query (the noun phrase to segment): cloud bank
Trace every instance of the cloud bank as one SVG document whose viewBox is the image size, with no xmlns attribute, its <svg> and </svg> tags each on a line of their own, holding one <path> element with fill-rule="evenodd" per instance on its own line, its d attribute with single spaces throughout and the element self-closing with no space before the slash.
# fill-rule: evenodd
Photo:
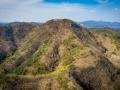
<svg viewBox="0 0 120 90">
<path fill-rule="evenodd" d="M 119 18 L 120 13 L 119 8 L 115 7 L 116 8 L 107 8 L 106 6 L 102 5 L 96 5 L 92 6 L 74 3 L 75 4 L 67 3 L 54 4 L 52 3 L 45 3 L 44 0 L 0 0 L 0 21 L 7 22 L 20 21 L 37 22 L 42 22 L 46 21 L 50 19 L 67 18 L 77 21 L 95 20 L 100 21 L 120 21 L 120 16 Z M 98 0 L 100 4 L 101 3 L 106 3 L 109 1 L 107 0 Z"/>
</svg>

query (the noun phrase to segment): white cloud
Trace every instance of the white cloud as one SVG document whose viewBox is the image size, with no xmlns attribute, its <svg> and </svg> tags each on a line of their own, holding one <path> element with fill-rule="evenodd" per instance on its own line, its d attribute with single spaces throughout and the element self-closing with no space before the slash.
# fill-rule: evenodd
<svg viewBox="0 0 120 90">
<path fill-rule="evenodd" d="M 26 4 L 35 4 L 39 2 L 39 3 L 43 1 L 44 0 L 0 0 L 0 7 L 5 7 L 16 6 Z"/>
<path fill-rule="evenodd" d="M 116 11 L 120 10 L 118 8 L 114 8 L 115 12 Z"/>
<path fill-rule="evenodd" d="M 44 21 L 55 18 L 67 18 L 78 21 L 91 20 L 103 20 L 110 21 L 114 20 L 119 21 L 120 19 L 119 17 L 118 19 L 117 13 L 115 14 L 110 11 L 104 11 L 104 9 L 101 10 L 102 7 L 91 7 L 85 6 L 78 4 L 64 4 L 66 3 L 58 4 L 49 4 L 42 2 L 44 0 L 5 0 L 1 0 L 0 3 L 4 3 L 0 6 L 0 20 L 3 21 L 37 21 L 35 22 L 40 21 L 38 22 Z"/>
<path fill-rule="evenodd" d="M 108 3 L 110 1 L 108 0 L 96 0 L 98 3 L 103 4 Z"/>
</svg>

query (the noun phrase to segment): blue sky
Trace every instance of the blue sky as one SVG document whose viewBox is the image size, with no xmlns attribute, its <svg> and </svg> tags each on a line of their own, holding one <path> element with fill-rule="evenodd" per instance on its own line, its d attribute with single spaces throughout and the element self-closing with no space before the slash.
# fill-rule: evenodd
<svg viewBox="0 0 120 90">
<path fill-rule="evenodd" d="M 59 3 L 57 4 L 62 3 L 72 3 L 70 4 L 76 3 L 80 4 L 93 5 L 104 4 L 102 3 L 106 4 L 104 3 L 109 4 L 111 4 L 119 6 L 118 3 L 120 4 L 120 0 L 44 0 L 44 2 L 53 3 Z"/>
<path fill-rule="evenodd" d="M 81 21 L 85 21 L 92 20 L 101 21 L 120 22 L 120 0 L 0 0 L 0 22 L 10 22 L 19 21 L 36 22 L 44 22 L 51 19 L 59 19 L 66 18 L 71 19 L 78 22 Z"/>
</svg>

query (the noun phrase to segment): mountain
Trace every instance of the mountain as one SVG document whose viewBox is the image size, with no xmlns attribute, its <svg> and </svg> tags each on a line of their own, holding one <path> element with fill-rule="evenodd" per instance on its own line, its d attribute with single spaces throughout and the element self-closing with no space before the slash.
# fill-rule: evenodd
<svg viewBox="0 0 120 90">
<path fill-rule="evenodd" d="M 0 54 L 1 58 L 0 56 L 0 61 L 6 57 L 7 56 L 8 56 L 14 52 L 17 48 L 22 40 L 31 30 L 35 25 L 31 23 L 27 23 L 23 22 L 25 23 L 20 22 L 22 23 L 15 22 L 13 23 L 5 24 L 1 24 L 0 27 Z"/>
<path fill-rule="evenodd" d="M 109 28 L 120 29 L 120 22 L 111 22 L 97 21 L 83 21 L 85 22 L 80 22 L 80 24 L 86 27 L 91 28 L 107 28 L 105 27 Z"/>
<path fill-rule="evenodd" d="M 53 19 L 41 24 L 23 23 L 25 22 L 19 23 L 20 22 L 14 23 L 10 23 L 6 25 L 0 27 L 0 50 L 1 54 L 0 56 L 1 60 L 0 69 L 0 89 L 3 90 L 119 90 L 120 86 L 120 61 L 119 63 L 120 57 L 120 32 L 111 29 L 107 30 L 90 30 L 85 28 L 81 26 L 75 22 L 68 19 L 59 19 L 55 20 Z M 5 57 L 4 55 L 5 52 Z"/>
</svg>

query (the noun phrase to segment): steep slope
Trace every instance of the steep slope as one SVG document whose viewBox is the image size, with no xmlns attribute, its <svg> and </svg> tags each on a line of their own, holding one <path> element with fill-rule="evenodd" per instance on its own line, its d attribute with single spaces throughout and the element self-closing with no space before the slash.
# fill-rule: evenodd
<svg viewBox="0 0 120 90">
<path fill-rule="evenodd" d="M 0 54 L 1 58 L 0 56 L 0 61 L 4 59 L 5 57 L 10 55 L 14 53 L 14 52 L 20 44 L 21 42 L 28 33 L 32 31 L 32 28 L 36 25 L 33 25 L 32 23 L 28 23 L 20 22 L 22 23 L 13 22 L 15 23 L 11 23 L 0 25 Z"/>
<path fill-rule="evenodd" d="M 120 32 L 118 31 L 107 28 L 103 28 L 105 29 L 98 29 L 94 31 L 93 31 L 95 36 L 99 43 L 101 43 L 107 50 L 106 55 L 111 61 L 111 63 L 112 61 L 115 66 L 120 68 Z"/>
<path fill-rule="evenodd" d="M 0 65 L 0 89 L 5 90 L 99 90 L 111 90 L 116 89 L 114 90 L 119 90 L 119 79 L 118 70 L 110 61 L 106 55 L 107 46 L 100 44 L 99 40 L 100 39 L 96 38 L 95 32 L 91 32 L 72 21 L 67 19 L 61 19 L 57 20 L 51 20 L 45 23 L 40 25 L 36 25 L 23 39 L 15 52 L 11 55 L 7 57 L 6 58 Z M 105 78 L 106 82 L 104 80 Z"/>
</svg>

